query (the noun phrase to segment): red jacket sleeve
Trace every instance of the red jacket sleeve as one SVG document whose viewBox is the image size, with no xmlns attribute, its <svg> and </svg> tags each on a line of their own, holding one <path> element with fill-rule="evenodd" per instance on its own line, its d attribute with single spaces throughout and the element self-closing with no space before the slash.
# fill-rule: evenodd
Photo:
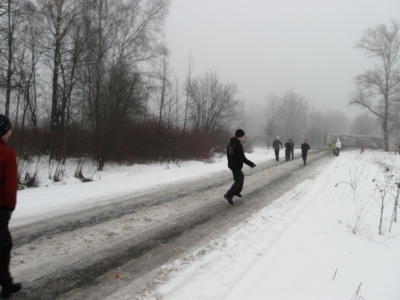
<svg viewBox="0 0 400 300">
<path fill-rule="evenodd" d="M 9 211 L 13 211 L 16 206 L 18 182 L 17 172 L 18 172 L 16 157 L 15 153 L 11 148 L 8 154 L 7 158 L 4 162 L 3 167 L 4 184 L 3 189 L 3 199 L 5 204 Z"/>
</svg>

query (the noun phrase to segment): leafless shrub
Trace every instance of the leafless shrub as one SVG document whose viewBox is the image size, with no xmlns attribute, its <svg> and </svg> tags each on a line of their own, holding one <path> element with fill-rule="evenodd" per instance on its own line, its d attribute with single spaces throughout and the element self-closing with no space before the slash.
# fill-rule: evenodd
<svg viewBox="0 0 400 300">
<path fill-rule="evenodd" d="M 359 300 L 364 299 L 366 298 L 362 297 L 360 293 L 361 293 L 361 287 L 362 283 L 360 283 L 360 284 L 353 295 L 351 299 L 352 300 Z"/>
<path fill-rule="evenodd" d="M 397 177 L 397 181 L 394 185 L 395 189 L 397 188 L 397 191 L 395 197 L 394 204 L 391 221 L 390 225 L 389 232 L 391 232 L 391 230 L 393 222 L 397 222 L 397 208 L 399 204 L 398 202 L 400 194 L 400 183 L 398 178 Z"/>
<path fill-rule="evenodd" d="M 95 164 L 91 159 L 87 158 L 82 158 L 78 160 L 77 166 L 75 171 L 74 176 L 83 182 L 91 182 L 93 177 L 97 171 L 96 165 Z M 85 175 L 87 174 L 92 174 L 90 175 Z"/>
<path fill-rule="evenodd" d="M 18 189 L 21 190 L 25 188 L 36 187 L 40 184 L 38 180 L 40 171 L 43 169 L 46 158 L 42 157 L 32 158 L 25 154 L 21 157 L 17 157 L 18 163 Z"/>
<path fill-rule="evenodd" d="M 354 215 L 351 215 L 353 216 L 345 218 L 347 219 L 345 223 L 346 227 L 347 227 L 351 230 L 353 234 L 359 234 L 367 237 L 372 240 L 372 233 L 368 224 L 365 224 L 365 217 L 370 208 L 370 204 L 368 200 L 369 199 L 361 198 L 358 197 L 351 202 L 356 205 L 356 209 Z"/>
<path fill-rule="evenodd" d="M 61 160 L 56 161 L 52 160 L 53 161 L 49 162 L 49 179 L 54 181 L 55 182 L 61 182 L 66 173 L 65 170 L 65 166 L 63 165 Z"/>
<path fill-rule="evenodd" d="M 372 197 L 376 202 L 380 209 L 379 235 L 384 235 L 383 221 L 384 215 L 384 209 L 387 204 L 391 201 L 395 200 L 396 196 L 394 193 L 398 186 L 397 182 L 394 183 L 395 180 L 394 175 L 388 174 L 384 176 L 384 180 L 382 181 L 375 179 L 372 181 L 375 182 L 375 190 L 378 191 L 378 196 L 373 195 Z"/>
<path fill-rule="evenodd" d="M 355 205 L 355 213 L 350 217 L 346 217 L 345 225 L 350 228 L 353 234 L 360 234 L 369 238 L 372 239 L 372 234 L 370 230 L 370 227 L 364 224 L 364 220 L 366 215 L 370 208 L 371 204 L 368 198 L 359 197 L 357 193 L 359 187 L 359 183 L 365 166 L 364 164 L 361 169 L 357 167 L 352 170 L 349 170 L 349 174 L 350 180 L 337 183 L 334 187 L 337 187 L 342 184 L 346 184 L 350 186 L 353 194 L 352 199 L 352 205 Z"/>
<path fill-rule="evenodd" d="M 357 195 L 356 195 L 358 183 L 359 183 L 364 167 L 364 164 L 361 169 L 360 171 L 357 166 L 354 171 L 349 170 L 350 180 L 351 181 L 346 181 L 337 183 L 335 186 L 336 187 L 337 187 L 341 184 L 348 184 L 352 188 L 353 194 L 353 200 L 355 200 Z"/>
</svg>

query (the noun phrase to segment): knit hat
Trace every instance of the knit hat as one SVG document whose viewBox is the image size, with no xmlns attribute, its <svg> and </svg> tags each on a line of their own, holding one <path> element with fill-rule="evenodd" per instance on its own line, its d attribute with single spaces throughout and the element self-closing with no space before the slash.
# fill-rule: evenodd
<svg viewBox="0 0 400 300">
<path fill-rule="evenodd" d="M 246 134 L 245 133 L 242 129 L 237 129 L 235 133 L 235 136 L 238 137 L 242 137 Z"/>
<path fill-rule="evenodd" d="M 0 137 L 4 136 L 11 128 L 11 123 L 8 117 L 4 115 L 0 114 Z"/>
<path fill-rule="evenodd" d="M 279 139 L 281 137 L 278 136 L 275 138 Z"/>
</svg>

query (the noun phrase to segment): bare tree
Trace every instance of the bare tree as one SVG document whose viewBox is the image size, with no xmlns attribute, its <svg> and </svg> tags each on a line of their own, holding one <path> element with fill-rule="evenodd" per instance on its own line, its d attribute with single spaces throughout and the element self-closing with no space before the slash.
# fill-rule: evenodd
<svg viewBox="0 0 400 300">
<path fill-rule="evenodd" d="M 237 113 L 237 106 L 238 102 L 236 98 L 237 90 L 237 85 L 234 83 L 230 83 L 222 84 L 217 73 L 210 71 L 202 77 L 198 77 L 193 79 L 190 90 L 191 94 L 190 117 L 192 125 L 192 129 L 197 132 L 211 133 L 228 128 L 233 118 Z"/>
<path fill-rule="evenodd" d="M 306 136 L 307 130 L 307 124 L 308 102 L 300 95 L 296 93 L 292 90 L 288 90 L 280 99 L 277 113 L 279 117 L 278 120 L 278 125 L 280 129 L 280 133 L 278 133 L 286 138 L 291 137 L 298 140 L 299 139 L 303 140 Z"/>
<path fill-rule="evenodd" d="M 106 161 L 110 155 L 118 149 L 120 141 L 123 140 L 125 129 L 130 120 L 135 119 L 142 111 L 145 95 L 139 74 L 130 72 L 128 68 L 121 64 L 114 66 L 108 74 L 105 83 L 102 88 L 102 94 L 101 109 L 102 113 L 98 128 L 101 130 L 97 133 L 96 149 L 99 165 L 97 170 L 102 171 Z"/>
<path fill-rule="evenodd" d="M 369 70 L 355 78 L 355 82 L 357 90 L 351 98 L 349 104 L 358 105 L 367 109 L 381 120 L 385 139 L 385 151 L 389 152 L 389 145 L 388 134 L 390 133 L 389 124 L 391 117 L 391 109 L 394 104 L 400 102 L 400 68 L 399 64 L 400 54 L 400 25 L 393 20 L 390 25 L 381 24 L 372 29 L 367 29 L 360 40 L 356 44 L 356 48 L 364 50 L 368 57 L 377 57 L 379 61 L 374 70 Z"/>
<path fill-rule="evenodd" d="M 308 102 L 300 95 L 291 90 L 290 90 L 283 95 L 279 97 L 275 95 L 270 96 L 267 103 L 266 126 L 266 130 L 268 145 L 270 145 L 271 141 L 276 135 L 286 139 L 291 137 L 295 140 L 304 139 L 307 132 L 307 124 Z"/>
<path fill-rule="evenodd" d="M 82 58 L 86 49 L 86 37 L 84 33 L 85 19 L 75 19 L 71 25 L 71 29 L 68 32 L 65 38 L 66 42 L 65 41 L 66 46 L 62 49 L 60 67 L 61 81 L 59 85 L 60 93 L 60 104 L 57 113 L 57 119 L 59 123 L 63 142 L 62 148 L 63 158 L 63 164 L 65 164 L 67 153 L 67 138 L 68 128 L 71 117 L 71 109 L 73 94 L 77 88 L 79 79 L 78 74 L 79 68 L 82 68 L 83 64 Z"/>
<path fill-rule="evenodd" d="M 56 153 L 56 148 L 55 146 L 57 130 L 59 126 L 58 114 L 59 100 L 59 80 L 62 49 L 65 37 L 76 19 L 81 17 L 85 7 L 87 7 L 90 2 L 88 1 L 72 0 L 39 0 L 40 11 L 48 28 L 49 46 L 48 44 L 49 49 L 52 49 L 53 56 L 52 73 L 52 88 L 50 126 L 50 141 L 49 145 L 50 161 Z"/>
<path fill-rule="evenodd" d="M 5 12 L 1 18 L 2 24 L 2 30 L 0 30 L 2 40 L 6 42 L 6 43 L 1 52 L 3 55 L 5 68 L 2 75 L 2 84 L 6 90 L 5 109 L 5 114 L 10 115 L 11 93 L 18 84 L 14 78 L 15 68 L 15 57 L 16 47 L 15 43 L 17 36 L 20 31 L 21 24 L 25 21 L 25 2 L 20 0 L 7 0 L 2 3 L 2 8 Z"/>
<path fill-rule="evenodd" d="M 147 100 L 149 89 L 145 94 L 142 80 L 143 70 L 156 60 L 165 48 L 161 42 L 161 31 L 163 22 L 168 10 L 169 1 L 165 0 L 147 1 L 97 0 L 86 14 L 90 20 L 86 29 L 87 35 L 87 51 L 84 59 L 85 63 L 84 81 L 85 101 L 85 109 L 94 138 L 94 144 L 99 143 L 97 155 L 99 162 L 99 171 L 103 168 L 105 160 L 117 147 L 117 141 L 107 140 L 103 133 L 111 131 L 104 129 L 104 124 L 116 124 L 118 114 L 110 114 L 110 107 L 114 107 L 114 111 L 119 111 L 114 105 L 123 106 L 122 102 L 128 100 L 137 106 L 138 111 L 142 109 L 143 101 Z M 119 91 L 124 86 L 128 86 L 132 94 L 115 102 L 117 98 L 112 93 Z M 125 81 L 126 78 L 135 78 L 129 86 Z M 105 116 L 117 118 L 115 120 L 105 120 Z M 133 117 L 132 113 L 119 118 L 125 120 L 127 116 Z M 119 83 L 114 78 L 119 78 L 123 81 Z M 162 120 L 163 109 L 160 114 Z M 165 107 L 162 102 L 161 107 Z M 130 110 L 134 109 L 130 105 Z"/>
<path fill-rule="evenodd" d="M 325 132 L 324 125 L 324 119 L 325 115 L 323 112 L 313 109 L 308 113 L 308 129 L 307 138 L 310 144 L 316 146 L 320 146 L 324 145 L 324 135 L 328 132 Z"/>
<path fill-rule="evenodd" d="M 171 70 L 169 66 L 166 53 L 164 53 L 163 58 L 162 64 L 162 68 L 159 77 L 160 82 L 161 80 L 160 91 L 160 96 L 157 100 L 158 119 L 157 140 L 159 137 L 160 131 L 163 120 L 163 116 L 166 110 L 168 93 L 171 89 L 171 81 L 170 83 Z"/>
<path fill-rule="evenodd" d="M 188 61 L 188 66 L 186 72 L 186 77 L 184 85 L 185 99 L 184 110 L 183 129 L 183 133 L 185 133 L 187 124 L 188 115 L 188 111 L 190 104 L 190 96 L 191 92 L 190 90 L 191 86 L 191 82 L 193 70 L 193 66 L 192 51 L 191 52 Z"/>
<path fill-rule="evenodd" d="M 269 148 L 270 145 L 272 145 L 272 142 L 278 134 L 277 124 L 278 122 L 278 116 L 277 114 L 279 102 L 278 98 L 275 94 L 271 94 L 267 99 L 266 119 L 265 130 L 267 147 Z"/>
<path fill-rule="evenodd" d="M 25 149 L 22 151 L 37 151 L 40 146 L 40 140 L 38 137 L 39 124 L 41 116 L 40 115 L 44 112 L 39 109 L 41 101 L 39 95 L 40 81 L 39 70 L 41 67 L 41 61 L 43 54 L 42 42 L 44 29 L 40 20 L 35 6 L 31 3 L 25 5 L 25 22 L 22 27 L 19 35 L 16 41 L 19 45 L 15 60 L 15 77 L 18 77 L 17 92 L 17 102 L 15 110 L 15 127 L 20 131 L 18 137 L 20 144 L 20 149 Z M 25 141 L 25 129 L 31 130 L 30 134 L 32 141 L 30 144 Z M 19 116 L 21 108 L 23 115 Z"/>
</svg>

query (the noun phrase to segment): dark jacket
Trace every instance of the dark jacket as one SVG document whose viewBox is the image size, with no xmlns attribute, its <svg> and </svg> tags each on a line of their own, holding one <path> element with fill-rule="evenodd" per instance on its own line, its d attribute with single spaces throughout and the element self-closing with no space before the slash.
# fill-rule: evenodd
<svg viewBox="0 0 400 300">
<path fill-rule="evenodd" d="M 272 146 L 274 149 L 275 150 L 280 150 L 278 149 L 282 148 L 282 142 L 279 140 L 275 139 Z M 279 145 L 280 143 L 280 147 Z"/>
<path fill-rule="evenodd" d="M 292 145 L 291 142 L 286 142 L 285 145 L 286 151 L 287 151 L 291 152 L 293 148 L 292 149 Z"/>
<path fill-rule="evenodd" d="M 14 150 L 6 146 L 6 142 L 0 137 L 0 209 L 9 211 L 13 211 L 15 209 L 18 184 L 17 173 L 18 172 L 17 167 L 16 155 Z"/>
<path fill-rule="evenodd" d="M 242 144 L 239 140 L 235 138 L 231 138 L 230 142 L 227 148 L 228 167 L 232 170 L 241 170 L 243 167 L 243 163 L 244 163 L 251 167 L 255 167 L 255 164 L 246 158 L 244 153 Z"/>
<path fill-rule="evenodd" d="M 308 143 L 303 143 L 301 146 L 302 153 L 303 152 L 307 153 L 308 151 L 309 149 L 310 151 L 310 147 Z"/>
</svg>

